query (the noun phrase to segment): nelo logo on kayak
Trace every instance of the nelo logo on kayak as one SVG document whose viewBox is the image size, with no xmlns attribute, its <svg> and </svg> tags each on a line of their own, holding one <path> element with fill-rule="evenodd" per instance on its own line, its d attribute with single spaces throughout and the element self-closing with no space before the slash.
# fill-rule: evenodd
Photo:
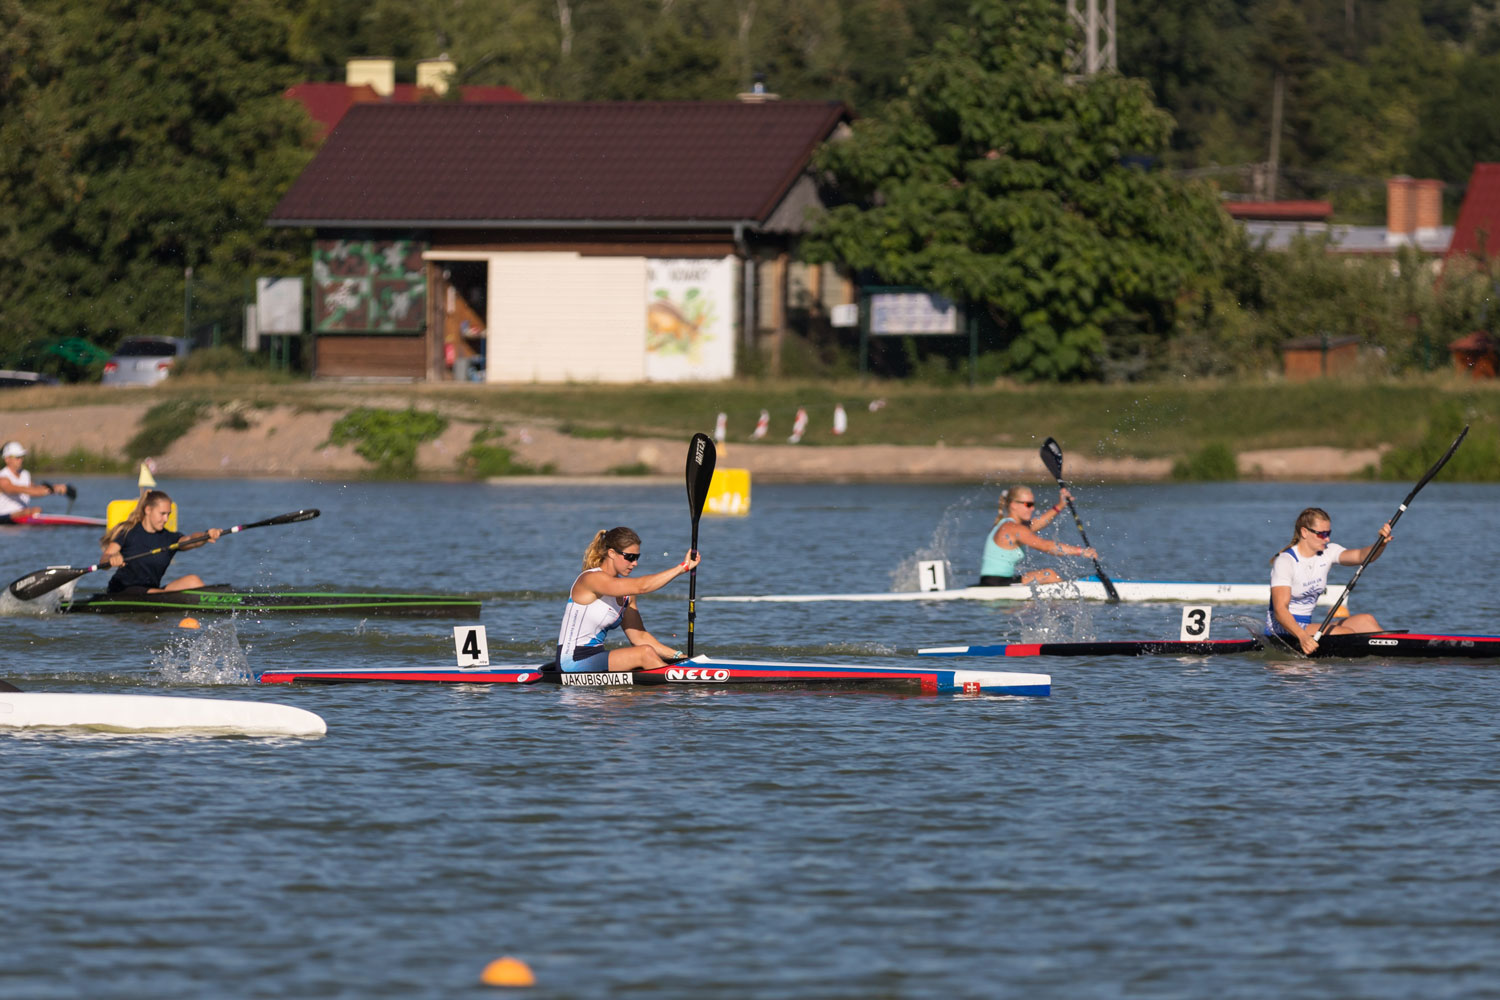
<svg viewBox="0 0 1500 1000">
<path fill-rule="evenodd" d="M 560 682 L 562 686 L 632 686 L 634 682 L 632 674 L 628 672 L 609 672 L 569 673 L 565 672 L 561 674 Z"/>
<path fill-rule="evenodd" d="M 730 671 L 722 668 L 715 669 L 703 668 L 669 668 L 666 674 L 667 682 L 707 681 L 712 682 L 727 682 L 730 676 Z"/>
<path fill-rule="evenodd" d="M 1383 639 L 1373 638 L 1367 641 L 1370 645 L 1389 646 L 1395 646 L 1399 645 L 1399 641 L 1392 639 Z"/>
</svg>

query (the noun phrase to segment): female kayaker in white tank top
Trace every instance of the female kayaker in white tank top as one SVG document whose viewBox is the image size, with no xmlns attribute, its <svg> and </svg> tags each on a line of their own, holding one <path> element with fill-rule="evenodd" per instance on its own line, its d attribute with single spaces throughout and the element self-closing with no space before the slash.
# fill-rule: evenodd
<svg viewBox="0 0 1500 1000">
<path fill-rule="evenodd" d="M 559 633 L 558 656 L 560 669 L 567 671 L 625 671 L 661 666 L 684 657 L 684 652 L 663 645 L 645 629 L 636 604 L 636 595 L 655 592 L 699 564 L 698 552 L 690 550 L 682 562 L 666 570 L 636 579 L 630 579 L 640 557 L 640 536 L 625 526 L 597 532 L 583 556 L 584 571 L 573 582 Z M 621 625 L 631 645 L 608 650 L 603 644 L 607 632 Z"/>
<path fill-rule="evenodd" d="M 1372 546 L 1351 550 L 1329 540 L 1332 533 L 1330 516 L 1321 508 L 1311 507 L 1303 510 L 1295 521 L 1292 542 L 1271 558 L 1270 597 L 1265 634 L 1280 637 L 1300 648 L 1305 655 L 1312 655 L 1318 645 L 1313 640 L 1312 616 L 1318 600 L 1326 589 L 1331 565 L 1359 566 L 1371 552 Z M 1376 632 L 1382 630 L 1378 622 L 1371 614 L 1353 614 L 1331 626 L 1327 634 Z M 1392 538 L 1390 523 L 1386 522 L 1380 529 L 1380 539 L 1388 545 Z M 1379 558 L 1382 548 L 1371 559 Z"/>
</svg>

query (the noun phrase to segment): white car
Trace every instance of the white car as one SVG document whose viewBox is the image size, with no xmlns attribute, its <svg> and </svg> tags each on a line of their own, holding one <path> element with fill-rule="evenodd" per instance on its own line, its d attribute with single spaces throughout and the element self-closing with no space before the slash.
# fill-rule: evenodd
<svg viewBox="0 0 1500 1000">
<path fill-rule="evenodd" d="M 136 336 L 123 339 L 105 365 L 101 381 L 104 385 L 154 385 L 167 378 L 174 362 L 192 351 L 192 342 L 183 338 L 152 336 Z"/>
</svg>

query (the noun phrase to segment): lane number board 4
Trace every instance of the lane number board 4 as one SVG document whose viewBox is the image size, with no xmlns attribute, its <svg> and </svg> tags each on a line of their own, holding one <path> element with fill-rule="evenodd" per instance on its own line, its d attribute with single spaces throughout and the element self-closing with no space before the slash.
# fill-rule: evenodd
<svg viewBox="0 0 1500 1000">
<path fill-rule="evenodd" d="M 484 667 L 490 664 L 485 627 L 481 625 L 454 626 L 454 636 L 457 664 L 459 668 Z"/>
</svg>

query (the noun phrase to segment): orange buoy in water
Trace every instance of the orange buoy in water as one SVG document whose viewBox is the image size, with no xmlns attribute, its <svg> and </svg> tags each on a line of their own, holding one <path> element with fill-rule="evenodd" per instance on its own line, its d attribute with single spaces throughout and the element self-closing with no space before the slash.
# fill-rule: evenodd
<svg viewBox="0 0 1500 1000">
<path fill-rule="evenodd" d="M 195 619 L 191 617 L 186 617 L 180 621 L 178 627 L 185 629 L 196 629 L 200 628 L 200 623 Z"/>
<path fill-rule="evenodd" d="M 492 961 L 485 966 L 479 978 L 483 984 L 495 986 L 520 987 L 535 985 L 535 977 L 529 966 L 518 958 L 503 956 Z"/>
</svg>

